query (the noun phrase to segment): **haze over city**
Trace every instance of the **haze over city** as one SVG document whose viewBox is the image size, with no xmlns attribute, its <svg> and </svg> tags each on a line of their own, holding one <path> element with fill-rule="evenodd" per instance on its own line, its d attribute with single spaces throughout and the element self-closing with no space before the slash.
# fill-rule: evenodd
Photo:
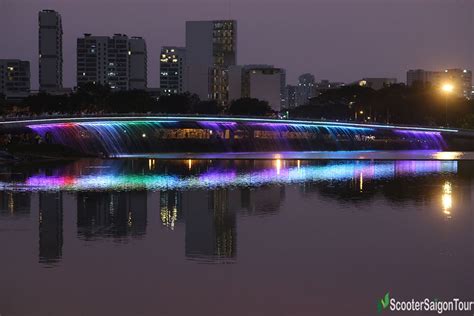
<svg viewBox="0 0 474 316">
<path fill-rule="evenodd" d="M 320 0 L 308 1 L 304 0 L 282 1 L 256 0 L 207 1 L 195 0 L 161 1 L 140 0 L 136 1 L 84 0 L 79 2 L 53 0 L 23 1 L 1 0 L 0 5 L 0 24 L 4 41 L 0 53 L 0 58 L 19 58 L 31 61 L 31 89 L 38 89 L 38 11 L 46 8 L 56 10 L 62 14 L 64 34 L 64 86 L 71 87 L 76 85 L 75 73 L 76 39 L 86 33 L 97 35 L 110 35 L 117 33 L 144 37 L 148 47 L 148 87 L 159 87 L 159 57 L 161 45 L 184 45 L 186 20 L 230 19 L 238 20 L 238 64 L 270 64 L 286 69 L 288 83 L 296 83 L 297 76 L 306 72 L 314 73 L 317 79 L 351 82 L 366 77 L 395 77 L 404 82 L 407 69 L 474 68 L 474 2 L 466 0 L 444 1 L 437 0 L 423 1 L 338 0 L 334 1 Z"/>
</svg>

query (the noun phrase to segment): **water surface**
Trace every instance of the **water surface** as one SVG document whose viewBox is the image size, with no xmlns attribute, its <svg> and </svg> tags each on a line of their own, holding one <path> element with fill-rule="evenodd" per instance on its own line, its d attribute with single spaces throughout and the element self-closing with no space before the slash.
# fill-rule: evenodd
<svg viewBox="0 0 474 316">
<path fill-rule="evenodd" d="M 474 229 L 474 162 L 463 160 L 311 160 L 285 159 L 281 158 L 252 160 L 204 159 L 139 159 L 83 160 L 64 164 L 6 167 L 0 168 L 0 248 L 2 255 L 0 274 L 0 314 L 5 315 L 375 315 L 377 299 L 389 291 L 396 297 L 409 299 L 430 297 L 474 299 Z"/>
</svg>

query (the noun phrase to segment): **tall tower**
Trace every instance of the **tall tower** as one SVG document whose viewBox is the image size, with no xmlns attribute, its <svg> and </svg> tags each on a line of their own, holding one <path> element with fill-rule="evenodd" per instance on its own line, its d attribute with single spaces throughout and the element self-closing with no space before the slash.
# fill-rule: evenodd
<svg viewBox="0 0 474 316">
<path fill-rule="evenodd" d="M 146 43 L 144 39 L 140 37 L 133 37 L 129 39 L 127 35 L 123 34 L 116 34 L 112 37 L 104 36 L 95 36 L 87 33 L 82 37 L 77 39 L 77 85 L 80 86 L 90 82 L 96 84 L 109 85 L 112 90 L 116 91 L 133 89 L 144 90 L 147 86 L 147 56 Z"/>
<path fill-rule="evenodd" d="M 108 84 L 108 77 L 112 73 L 108 71 L 107 54 L 109 37 L 105 36 L 92 36 L 87 32 L 83 37 L 77 39 L 77 86 L 81 86 L 90 82 L 95 84 L 98 83 L 103 85 Z"/>
<path fill-rule="evenodd" d="M 63 63 L 62 40 L 63 31 L 62 26 L 61 17 L 59 13 L 53 10 L 43 10 L 39 12 L 39 86 L 41 91 L 52 91 L 60 89 L 63 87 Z"/>
<path fill-rule="evenodd" d="M 315 76 L 309 73 L 306 73 L 299 76 L 298 81 L 297 95 L 296 98 L 297 105 L 305 105 L 309 103 L 310 99 L 314 97 L 316 95 L 315 86 Z"/>
<path fill-rule="evenodd" d="M 214 99 L 223 104 L 228 102 L 228 79 L 227 75 L 228 67 L 236 65 L 237 45 L 237 22 L 233 20 L 221 20 L 219 21 L 190 21 L 186 22 L 186 46 L 187 54 L 186 58 L 187 66 L 187 72 L 186 76 L 187 88 L 189 92 L 198 94 L 201 99 Z"/>
<path fill-rule="evenodd" d="M 184 85 L 185 77 L 184 79 L 186 60 L 186 49 L 181 47 L 168 46 L 164 46 L 161 50 L 160 63 L 160 85 L 161 91 L 165 94 L 179 94 L 184 92 Z"/>
<path fill-rule="evenodd" d="M 145 40 L 141 37 L 132 37 L 129 41 L 129 81 L 129 89 L 134 90 L 145 90 L 147 87 L 147 48 Z"/>
</svg>

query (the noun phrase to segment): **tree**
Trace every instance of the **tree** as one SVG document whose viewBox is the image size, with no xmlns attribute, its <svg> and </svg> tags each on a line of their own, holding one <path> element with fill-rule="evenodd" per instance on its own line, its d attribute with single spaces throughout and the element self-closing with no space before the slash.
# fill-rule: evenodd
<svg viewBox="0 0 474 316">
<path fill-rule="evenodd" d="M 111 111 L 115 110 L 109 108 L 110 103 L 109 99 L 112 93 L 111 88 L 107 85 L 97 84 L 90 82 L 83 85 L 79 86 L 78 91 L 70 96 L 70 110 L 73 112 L 85 111 L 92 112 Z"/>
<path fill-rule="evenodd" d="M 264 101 L 254 98 L 243 98 L 232 101 L 227 113 L 234 115 L 246 115 L 261 116 L 271 114 L 272 110 L 268 102 Z"/>
<path fill-rule="evenodd" d="M 133 112 L 138 113 L 143 113 L 150 112 L 156 107 L 157 103 L 146 91 L 138 90 L 133 90 L 129 91 L 121 91 L 113 93 L 108 97 L 106 110 L 107 109 L 108 112 L 127 113 Z"/>
<path fill-rule="evenodd" d="M 198 114 L 218 114 L 222 112 L 223 108 L 214 100 L 209 100 L 211 101 L 201 101 L 195 105 L 193 109 L 193 113 Z"/>
<path fill-rule="evenodd" d="M 156 107 L 156 112 L 161 113 L 186 114 L 190 112 L 199 101 L 199 97 L 197 95 L 188 93 L 178 94 L 161 96 L 158 101 Z"/>
<path fill-rule="evenodd" d="M 50 112 L 70 112 L 69 105 L 69 97 L 66 95 L 55 96 L 42 92 L 41 92 L 36 95 L 32 95 L 26 98 L 23 102 L 23 104 L 29 107 L 30 112 L 38 114 Z"/>
</svg>

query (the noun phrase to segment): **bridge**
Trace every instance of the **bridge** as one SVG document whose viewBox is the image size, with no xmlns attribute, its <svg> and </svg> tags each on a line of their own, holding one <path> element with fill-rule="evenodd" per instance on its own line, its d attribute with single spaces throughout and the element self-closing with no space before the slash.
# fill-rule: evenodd
<svg viewBox="0 0 474 316">
<path fill-rule="evenodd" d="M 252 117 L 178 115 L 97 115 L 73 117 L 69 116 L 59 117 L 37 117 L 10 119 L 0 122 L 0 134 L 11 133 L 33 133 L 41 136 L 46 142 L 57 143 L 88 153 L 100 153 L 111 156 L 133 153 L 172 151 L 214 151 L 301 150 L 374 149 L 380 148 L 389 149 L 452 149 L 457 146 L 459 150 L 466 150 L 464 147 L 474 144 L 474 131 L 450 128 L 400 125 L 300 119 L 284 119 Z"/>
</svg>

